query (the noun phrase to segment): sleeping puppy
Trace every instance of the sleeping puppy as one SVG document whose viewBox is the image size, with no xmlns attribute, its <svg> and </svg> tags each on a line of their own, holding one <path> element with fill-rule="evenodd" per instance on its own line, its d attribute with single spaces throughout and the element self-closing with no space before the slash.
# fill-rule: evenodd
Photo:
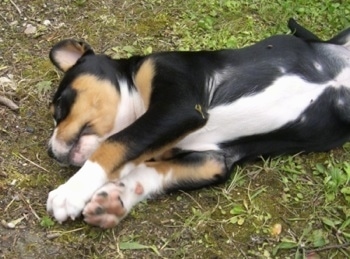
<svg viewBox="0 0 350 259">
<path fill-rule="evenodd" d="M 193 189 L 225 181 L 236 162 L 262 155 L 266 156 L 300 152 L 325 151 L 341 145 L 350 138 L 350 28 L 327 41 L 323 41 L 291 19 L 288 26 L 296 35 L 277 35 L 241 49 L 189 52 L 163 52 L 117 60 L 102 54 L 97 54 L 85 43 L 69 39 L 59 42 L 51 49 L 50 58 L 54 65 L 65 73 L 52 100 L 51 110 L 55 123 L 55 129 L 49 143 L 49 154 L 62 164 L 81 166 L 77 173 L 64 184 L 49 193 L 46 209 L 60 222 L 78 217 L 82 213 L 86 222 L 104 228 L 112 227 L 119 223 L 139 201 L 156 194 L 179 189 Z"/>
</svg>

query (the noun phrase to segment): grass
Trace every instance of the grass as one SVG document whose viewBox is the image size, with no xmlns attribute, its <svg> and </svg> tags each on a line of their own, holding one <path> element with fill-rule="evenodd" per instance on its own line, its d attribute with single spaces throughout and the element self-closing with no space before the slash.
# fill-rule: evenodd
<svg viewBox="0 0 350 259">
<path fill-rule="evenodd" d="M 350 6 L 344 1 L 304 1 L 208 0 L 204 2 L 171 0 L 99 1 L 84 1 L 3 0 L 0 4 L 0 20 L 4 26 L 0 39 L 2 46 L 0 54 L 0 77 L 14 76 L 15 89 L 0 85 L 0 92 L 20 105 L 20 112 L 14 113 L 4 107 L 0 107 L 0 219 L 0 258 L 64 258 L 68 257 L 101 258 L 319 258 L 350 258 L 349 244 L 350 240 L 350 162 L 349 144 L 328 153 L 286 156 L 258 160 L 236 167 L 230 180 L 226 184 L 187 193 L 181 192 L 163 196 L 139 204 L 121 224 L 113 229 L 105 231 L 88 226 L 81 220 L 60 225 L 47 215 L 45 205 L 48 192 L 69 178 L 76 169 L 72 168 L 61 168 L 46 155 L 46 143 L 52 129 L 52 123 L 47 106 L 61 75 L 55 71 L 48 59 L 48 50 L 58 40 L 71 37 L 88 41 L 97 52 L 104 52 L 116 58 L 165 50 L 186 50 L 215 49 L 246 46 L 276 33 L 289 33 L 285 24 L 289 17 L 294 17 L 321 37 L 327 39 L 350 25 Z M 24 35 L 24 25 L 29 23 L 37 27 L 36 34 Z M 50 19 L 51 26 L 42 25 L 45 19 Z"/>
</svg>

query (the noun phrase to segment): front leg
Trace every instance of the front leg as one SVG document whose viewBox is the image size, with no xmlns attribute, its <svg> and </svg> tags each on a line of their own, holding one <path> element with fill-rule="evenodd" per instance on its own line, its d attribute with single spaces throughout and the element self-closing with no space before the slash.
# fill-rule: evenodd
<svg viewBox="0 0 350 259">
<path fill-rule="evenodd" d="M 73 220 L 79 216 L 87 203 L 98 189 L 109 181 L 107 172 L 96 162 L 88 160 L 75 175 L 70 178 L 66 183 L 61 185 L 56 189 L 50 192 L 47 201 L 47 211 L 53 215 L 57 221 L 61 223 L 69 218 Z M 131 165 L 126 165 L 121 172 L 125 177 L 133 168 Z"/>
<path fill-rule="evenodd" d="M 95 191 L 107 182 L 107 176 L 105 170 L 97 163 L 88 160 L 74 176 L 69 179 L 66 183 L 61 185 L 56 189 L 50 192 L 47 201 L 47 210 L 52 213 L 56 220 L 61 223 L 69 218 L 74 219 L 79 216 L 87 201 L 89 201 Z"/>
</svg>

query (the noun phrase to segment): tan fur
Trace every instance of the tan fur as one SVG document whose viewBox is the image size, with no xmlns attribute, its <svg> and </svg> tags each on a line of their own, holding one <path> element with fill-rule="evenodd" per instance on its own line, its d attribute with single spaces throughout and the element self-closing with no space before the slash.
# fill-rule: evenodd
<svg viewBox="0 0 350 259">
<path fill-rule="evenodd" d="M 72 86 L 77 92 L 77 98 L 71 108 L 71 111 L 66 119 L 59 124 L 58 127 L 57 139 L 67 142 L 71 141 L 75 138 L 85 124 L 90 125 L 93 132 L 100 136 L 107 134 L 113 129 L 117 111 L 117 107 L 120 97 L 112 84 L 106 80 L 100 80 L 92 75 L 82 75 L 72 82 Z"/>
<path fill-rule="evenodd" d="M 150 98 L 152 90 L 152 81 L 154 77 L 155 73 L 155 69 L 153 60 L 149 58 L 143 63 L 137 72 L 135 76 L 135 84 L 140 94 L 146 108 L 148 108 L 150 100 Z"/>
<path fill-rule="evenodd" d="M 109 180 L 114 180 L 118 178 L 120 176 L 118 175 L 119 171 L 118 170 L 124 161 L 126 152 L 126 148 L 124 145 L 117 143 L 113 142 L 103 142 L 100 147 L 96 150 L 90 158 L 89 160 L 93 161 L 98 162 L 99 165 L 102 166 L 106 173 Z"/>
<path fill-rule="evenodd" d="M 146 162 L 147 166 L 152 167 L 156 169 L 158 173 L 166 175 L 171 171 L 172 178 L 177 182 L 181 182 L 183 180 L 188 181 L 192 180 L 195 182 L 202 180 L 208 180 L 214 178 L 214 176 L 221 173 L 224 169 L 223 164 L 219 162 L 214 159 L 208 159 L 201 163 L 189 164 L 188 165 L 180 163 L 175 163 L 171 161 L 166 161 Z"/>
</svg>

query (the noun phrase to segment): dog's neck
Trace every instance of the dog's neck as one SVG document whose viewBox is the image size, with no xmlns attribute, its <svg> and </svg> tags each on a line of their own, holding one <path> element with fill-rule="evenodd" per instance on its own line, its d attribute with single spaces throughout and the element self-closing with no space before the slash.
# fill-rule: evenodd
<svg viewBox="0 0 350 259">
<path fill-rule="evenodd" d="M 120 103 L 116 109 L 118 109 L 115 120 L 113 129 L 110 135 L 112 135 L 122 130 L 127 127 L 131 124 L 138 118 L 144 114 L 146 110 L 146 108 L 140 95 L 137 91 L 128 85 L 128 81 L 122 78 L 118 80 L 120 92 Z"/>
</svg>

